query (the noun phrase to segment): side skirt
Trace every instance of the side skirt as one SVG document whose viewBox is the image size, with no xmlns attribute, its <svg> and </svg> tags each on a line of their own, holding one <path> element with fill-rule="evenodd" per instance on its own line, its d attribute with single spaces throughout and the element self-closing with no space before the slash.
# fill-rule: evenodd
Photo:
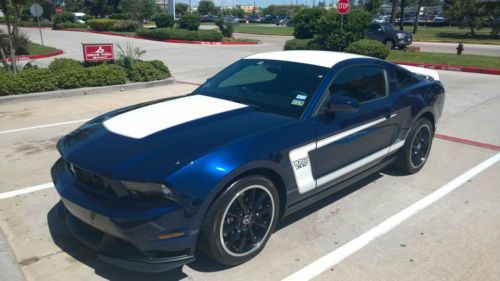
<svg viewBox="0 0 500 281">
<path fill-rule="evenodd" d="M 374 173 L 379 171 L 393 163 L 397 159 L 397 154 L 392 154 L 378 164 L 360 173 L 341 182 L 323 190 L 309 197 L 291 205 L 286 209 L 283 217 L 287 216 L 306 207 L 339 191 L 349 186 Z"/>
</svg>

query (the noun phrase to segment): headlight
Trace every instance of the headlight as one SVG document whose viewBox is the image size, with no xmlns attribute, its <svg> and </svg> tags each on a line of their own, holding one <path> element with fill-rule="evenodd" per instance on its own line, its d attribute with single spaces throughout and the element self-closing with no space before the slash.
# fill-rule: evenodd
<svg viewBox="0 0 500 281">
<path fill-rule="evenodd" d="M 161 196 L 170 200 L 176 201 L 173 193 L 170 188 L 163 184 L 159 183 L 136 182 L 130 181 L 121 181 L 121 182 L 125 188 L 135 195 L 146 195 Z"/>
<path fill-rule="evenodd" d="M 398 39 L 404 39 L 406 36 L 406 34 L 400 33 L 397 34 Z"/>
</svg>

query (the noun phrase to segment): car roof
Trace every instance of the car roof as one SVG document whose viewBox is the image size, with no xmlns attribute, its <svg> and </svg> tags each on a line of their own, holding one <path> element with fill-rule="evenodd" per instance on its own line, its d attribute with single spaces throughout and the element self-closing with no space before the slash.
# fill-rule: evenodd
<svg viewBox="0 0 500 281">
<path fill-rule="evenodd" d="M 338 63 L 349 59 L 362 58 L 376 59 L 370 57 L 354 54 L 337 52 L 327 51 L 314 51 L 298 50 L 296 51 L 283 51 L 262 53 L 249 56 L 243 59 L 260 59 L 273 60 L 286 61 L 307 64 L 330 68 Z"/>
</svg>

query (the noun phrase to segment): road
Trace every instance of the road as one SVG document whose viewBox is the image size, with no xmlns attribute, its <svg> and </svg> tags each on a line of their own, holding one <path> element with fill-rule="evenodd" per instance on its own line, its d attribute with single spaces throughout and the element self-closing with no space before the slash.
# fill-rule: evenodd
<svg viewBox="0 0 500 281">
<path fill-rule="evenodd" d="M 75 240 L 65 227 L 57 194 L 51 188 L 0 200 L 0 226 L 27 280 L 67 280 L 69 275 L 76 280 L 278 280 L 288 276 L 374 229 L 380 223 L 456 179 L 473 167 L 499 153 L 493 150 L 435 138 L 428 163 L 418 174 L 403 176 L 389 169 L 374 174 L 366 179 L 291 216 L 281 223 L 262 253 L 251 261 L 239 266 L 228 268 L 219 266 L 201 256 L 194 263 L 163 274 L 147 275 L 114 268 L 97 260 L 94 253 Z M 316 280 L 500 280 L 500 245 L 497 240 L 500 235 L 500 163 L 497 163 L 440 200 L 373 241 L 338 264 L 318 273 Z M 0 194 L 50 182 L 49 168 L 58 157 L 55 144 L 60 137 L 79 126 L 80 122 L 9 133 L 3 133 L 9 130 L 90 118 L 116 108 L 149 100 L 190 93 L 196 86 L 181 83 L 171 86 L 139 90 L 45 100 L 0 104 Z M 438 133 L 500 146 L 500 83 L 498 76 L 440 71 L 440 76 L 447 91 L 444 113 L 438 125 Z M 118 42 L 122 44 L 129 41 L 147 50 L 146 59 L 160 58 L 168 63 L 179 80 L 203 81 L 231 62 L 253 52 L 278 50 L 282 47 L 278 41 L 262 37 L 264 44 L 259 46 L 211 46 L 172 44 L 68 32 L 47 32 L 49 42 L 64 42 L 62 48 L 68 50 L 65 56 L 80 55 L 80 39 Z M 69 35 L 63 38 L 52 35 Z"/>
</svg>

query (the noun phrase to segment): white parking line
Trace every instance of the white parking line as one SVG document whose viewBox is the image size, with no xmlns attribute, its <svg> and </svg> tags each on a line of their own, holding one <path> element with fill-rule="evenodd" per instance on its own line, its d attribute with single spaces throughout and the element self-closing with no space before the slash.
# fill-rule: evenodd
<svg viewBox="0 0 500 281">
<path fill-rule="evenodd" d="M 64 122 L 55 123 L 40 125 L 31 127 L 27 127 L 15 129 L 0 131 L 0 134 L 6 134 L 11 133 L 24 131 L 36 129 L 51 127 L 65 125 L 77 123 L 81 123 L 91 120 L 89 119 L 83 119 L 79 120 L 76 120 Z"/>
<path fill-rule="evenodd" d="M 469 180 L 500 160 L 500 153 L 497 153 L 496 155 L 482 162 L 432 193 L 403 210 L 385 220 L 378 225 L 354 239 L 315 261 L 282 280 L 285 281 L 300 281 L 309 280 L 317 276 L 361 249 L 377 238 L 387 233 L 414 215 L 421 210 L 427 207 L 445 196 Z"/>
<path fill-rule="evenodd" d="M 53 188 L 54 186 L 52 182 L 48 182 L 50 183 L 46 183 L 33 186 L 25 188 L 23 188 L 7 192 L 1 193 L 0 194 L 0 200 L 9 198 L 37 191 L 50 188 Z"/>
</svg>

